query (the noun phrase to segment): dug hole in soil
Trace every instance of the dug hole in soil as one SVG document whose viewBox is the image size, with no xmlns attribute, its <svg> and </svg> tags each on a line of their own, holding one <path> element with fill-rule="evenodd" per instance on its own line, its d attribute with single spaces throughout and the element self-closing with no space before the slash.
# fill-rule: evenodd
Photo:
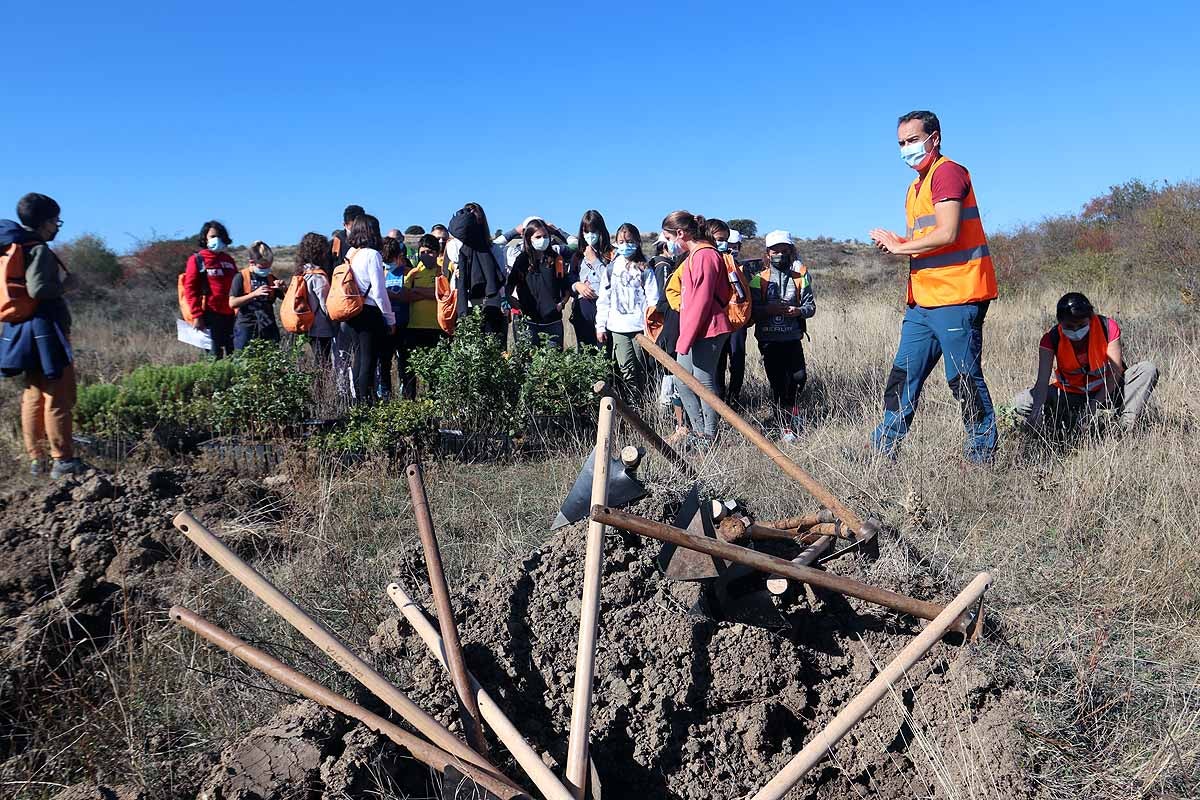
<svg viewBox="0 0 1200 800">
<path fill-rule="evenodd" d="M 779 629 L 713 620 L 692 612 L 699 586 L 663 580 L 656 562 L 658 543 L 611 531 L 606 540 L 590 752 L 607 798 L 734 798 L 746 796 L 769 780 L 921 629 L 916 620 L 831 593 L 800 593 L 780 609 L 791 625 Z M 990 644 L 959 649 L 942 643 L 913 668 L 893 696 L 882 701 L 789 797 L 1035 797 L 1017 726 L 1027 698 L 988 669 Z M 206 523 L 205 506 L 219 496 L 174 471 L 151 470 L 122 485 L 116 479 L 55 490 L 75 499 L 18 523 L 12 502 L 0 505 L 0 584 L 5 600 L 6 638 L 17 642 L 1 699 L 12 700 L 14 680 L 26 680 L 42 657 L 19 645 L 27 618 L 36 630 L 52 612 L 31 601 L 47 593 L 46 544 L 73 585 L 75 608 L 102 620 L 134 564 L 153 571 L 169 551 L 188 545 L 169 525 L 174 512 L 187 507 Z M 578 630 L 586 522 L 559 530 L 519 563 L 493 573 L 474 575 L 452 588 L 468 666 L 521 732 L 561 775 L 565 762 Z M 201 759 L 195 795 L 212 800 L 390 795 L 430 796 L 430 772 L 380 735 L 309 702 L 283 703 L 273 720 Z M 368 644 L 350 643 L 415 702 L 459 733 L 452 682 L 398 611 L 381 624 Z M 952 593 L 919 580 L 892 578 L 859 558 L 846 557 L 830 569 L 924 599 L 945 602 Z M 121 543 L 87 536 L 95 505 L 117 513 L 121 498 L 144 523 Z M 379 592 L 393 579 L 431 610 L 422 553 L 414 546 L 388 576 L 380 575 Z M 680 498 L 657 488 L 632 511 L 668 522 Z M 60 798 L 140 797 L 136 790 L 91 787 L 75 786 Z M 494 738 L 491 755 L 509 775 L 533 789 Z M 103 571 L 80 569 L 86 547 L 103 549 Z M 352 699 L 383 713 L 380 704 L 363 691 Z"/>
</svg>

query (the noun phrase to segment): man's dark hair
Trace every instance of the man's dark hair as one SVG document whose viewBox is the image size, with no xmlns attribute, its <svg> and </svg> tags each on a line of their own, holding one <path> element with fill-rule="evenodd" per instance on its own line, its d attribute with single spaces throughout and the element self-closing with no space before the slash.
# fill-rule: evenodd
<svg viewBox="0 0 1200 800">
<path fill-rule="evenodd" d="M 940 133 L 940 122 L 937 116 L 933 112 L 925 110 L 918 110 L 907 113 L 899 118 L 897 125 L 900 125 L 910 121 L 917 120 L 921 121 L 924 133 L 929 136 L 935 133 Z"/>
<path fill-rule="evenodd" d="M 423 234 L 418 242 L 418 250 L 421 248 L 427 248 L 436 253 L 440 252 L 441 244 L 438 238 L 431 234 Z"/>
<path fill-rule="evenodd" d="M 382 239 L 378 218 L 364 213 L 353 220 L 346 243 L 352 248 L 369 248 L 379 251 L 382 247 Z"/>
<path fill-rule="evenodd" d="M 425 234 L 425 230 L 422 226 L 413 224 L 407 227 L 404 231 L 405 235 L 414 236 L 420 236 Z"/>
<path fill-rule="evenodd" d="M 59 204 L 49 196 L 38 193 L 29 193 L 21 197 L 17 205 L 17 214 L 21 223 L 30 228 L 36 229 L 49 221 L 56 220 L 61 212 Z"/>
<path fill-rule="evenodd" d="M 1088 319 L 1096 313 L 1091 302 L 1084 294 L 1077 292 L 1071 292 L 1064 295 L 1059 299 L 1056 309 L 1056 318 L 1060 321 L 1067 319 Z"/>
<path fill-rule="evenodd" d="M 225 246 L 229 246 L 232 241 L 230 236 L 224 224 L 216 220 L 209 220 L 204 223 L 200 230 L 198 238 L 198 243 L 201 248 L 207 248 L 207 234 L 210 228 L 216 229 L 218 237 Z"/>
<path fill-rule="evenodd" d="M 445 224 L 437 223 L 432 226 L 429 233 L 435 234 L 439 231 L 449 232 Z"/>
<path fill-rule="evenodd" d="M 348 206 L 344 209 L 343 216 L 343 220 L 344 224 L 352 223 L 354 220 L 364 215 L 365 211 L 362 206 L 353 204 Z"/>
</svg>

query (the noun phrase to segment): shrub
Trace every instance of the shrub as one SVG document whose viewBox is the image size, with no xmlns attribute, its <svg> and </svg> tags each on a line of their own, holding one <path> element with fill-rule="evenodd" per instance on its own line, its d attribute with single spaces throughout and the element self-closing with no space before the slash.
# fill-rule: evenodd
<svg viewBox="0 0 1200 800">
<path fill-rule="evenodd" d="M 476 314 L 460 319 L 454 338 L 410 355 L 410 362 L 442 422 L 451 422 L 476 433 L 514 432 L 532 416 L 572 415 L 590 407 L 594 400 L 591 386 L 610 372 L 606 357 L 597 348 L 584 348 L 578 352 L 529 347 L 525 341 L 518 341 L 510 352 L 503 351 L 497 339 L 483 332 L 481 318 Z"/>
<path fill-rule="evenodd" d="M 232 359 L 233 378 L 229 385 L 213 393 L 214 414 L 218 430 L 229 433 L 247 434 L 256 437 L 277 435 L 301 420 L 311 401 L 314 376 L 301 366 L 303 350 L 300 341 L 287 348 L 266 340 L 254 340 Z"/>
<path fill-rule="evenodd" d="M 757 224 L 754 220 L 746 219 L 731 219 L 726 222 L 730 228 L 739 231 L 744 237 L 751 238 L 757 237 Z"/>
<path fill-rule="evenodd" d="M 82 300 L 93 294 L 97 289 L 104 290 L 120 282 L 123 276 L 123 269 L 117 254 L 109 248 L 101 237 L 86 233 L 58 247 L 57 252 L 73 275 L 85 291 L 78 294 Z"/>
<path fill-rule="evenodd" d="M 523 378 L 519 398 L 521 416 L 527 419 L 532 416 L 551 416 L 576 413 L 591 407 L 596 401 L 593 389 L 596 382 L 607 377 L 610 367 L 603 353 L 594 347 L 585 347 L 578 351 L 572 350 L 560 351 L 548 348 L 537 348 L 530 351 Z"/>
<path fill-rule="evenodd" d="M 126 438 L 139 436 L 143 431 L 165 429 L 174 435 L 198 435 L 208 432 L 212 423 L 214 394 L 233 382 L 235 365 L 229 361 L 212 361 L 179 366 L 150 366 L 140 367 L 117 383 L 90 384 L 79 388 L 75 410 L 75 419 L 81 431 L 104 437 Z"/>
<path fill-rule="evenodd" d="M 428 399 L 414 400 L 393 399 L 370 406 L 357 406 L 352 409 L 347 424 L 340 430 L 326 435 L 320 439 L 321 448 L 337 454 L 371 454 L 378 453 L 395 454 L 408 442 L 419 444 L 429 441 L 437 432 L 437 417 L 434 403 Z"/>
<path fill-rule="evenodd" d="M 194 239 L 152 239 L 139 241 L 129 260 L 129 267 L 126 273 L 126 278 L 136 278 L 148 281 L 160 288 L 174 288 L 178 275 L 184 271 L 187 260 L 200 249 Z"/>
</svg>

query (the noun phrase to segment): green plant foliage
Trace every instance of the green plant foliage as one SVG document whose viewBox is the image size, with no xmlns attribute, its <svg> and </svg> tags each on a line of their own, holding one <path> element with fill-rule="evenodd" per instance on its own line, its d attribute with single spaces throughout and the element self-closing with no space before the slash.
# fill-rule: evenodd
<svg viewBox="0 0 1200 800">
<path fill-rule="evenodd" d="M 232 359 L 234 375 L 228 386 L 213 393 L 213 409 L 218 430 L 261 438 L 277 435 L 301 420 L 312 397 L 313 376 L 301 367 L 302 345 L 298 342 L 290 348 L 281 348 L 279 344 L 266 340 L 254 340 Z"/>
<path fill-rule="evenodd" d="M 591 407 L 595 401 L 593 389 L 596 382 L 606 378 L 609 372 L 609 366 L 603 352 L 593 347 L 585 347 L 578 351 L 572 350 L 559 351 L 549 348 L 536 348 L 528 351 L 528 358 L 523 367 L 523 379 L 520 392 L 520 412 L 522 417 L 573 414 Z"/>
<path fill-rule="evenodd" d="M 181 366 L 145 366 L 137 369 L 117 383 L 102 383 L 83 386 L 78 392 L 75 413 L 76 422 L 82 431 L 104 437 L 136 437 L 146 430 L 168 427 L 179 433 L 197 433 L 207 431 L 213 420 L 213 394 L 233 383 L 236 365 L 229 361 L 207 361 Z"/>
<path fill-rule="evenodd" d="M 340 454 L 366 455 L 383 453 L 394 454 L 402 449 L 408 443 L 420 444 L 431 440 L 437 433 L 437 418 L 435 404 L 428 399 L 416 400 L 395 399 L 368 406 L 358 406 L 352 409 L 349 421 L 341 430 L 322 436 L 320 446 L 327 451 Z"/>
<path fill-rule="evenodd" d="M 513 433 L 532 416 L 566 416 L 581 412 L 593 404 L 592 385 L 610 372 L 604 353 L 594 348 L 563 352 L 545 348 L 532 348 L 524 341 L 518 341 L 510 351 L 504 351 L 497 339 L 483 332 L 481 317 L 477 314 L 459 320 L 455 335 L 437 346 L 410 354 L 410 362 L 442 421 L 478 433 Z"/>
<path fill-rule="evenodd" d="M 754 220 L 746 219 L 730 219 L 727 223 L 731 229 L 739 231 L 744 236 L 748 238 L 754 238 L 757 234 L 757 224 Z"/>
</svg>

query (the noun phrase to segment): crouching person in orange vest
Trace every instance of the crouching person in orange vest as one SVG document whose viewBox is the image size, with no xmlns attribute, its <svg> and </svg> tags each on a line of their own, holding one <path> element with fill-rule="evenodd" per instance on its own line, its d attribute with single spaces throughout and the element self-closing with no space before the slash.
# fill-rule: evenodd
<svg viewBox="0 0 1200 800">
<path fill-rule="evenodd" d="M 899 347 L 884 392 L 884 418 L 871 437 L 874 451 L 894 457 L 915 415 L 922 386 L 939 359 L 944 359 L 945 376 L 955 398 L 960 402 L 966 435 L 965 458 L 974 463 L 990 463 L 997 445 L 994 406 L 982 371 L 983 324 L 991 300 L 997 297 L 996 278 L 971 179 L 966 169 L 941 155 L 940 122 L 931 111 L 915 111 L 900 117 L 898 131 L 901 158 L 919 174 L 908 189 L 906 203 L 907 237 L 877 228 L 869 234 L 880 250 L 909 257 L 908 308 L 903 322 Z"/>
<path fill-rule="evenodd" d="M 1129 430 L 1145 407 L 1158 379 L 1158 369 L 1151 361 L 1142 361 L 1126 369 L 1121 344 L 1121 331 L 1115 320 L 1097 314 L 1092 304 L 1084 294 L 1073 292 L 1065 295 L 1058 301 L 1056 312 L 1058 324 L 1045 333 L 1040 341 L 1038 374 L 1034 387 L 1018 394 L 1013 400 L 1014 410 L 1027 426 L 1035 429 L 1048 421 L 1054 430 L 1070 430 L 1087 421 L 1101 408 L 1110 408 L 1116 410 L 1122 429 Z"/>
</svg>

